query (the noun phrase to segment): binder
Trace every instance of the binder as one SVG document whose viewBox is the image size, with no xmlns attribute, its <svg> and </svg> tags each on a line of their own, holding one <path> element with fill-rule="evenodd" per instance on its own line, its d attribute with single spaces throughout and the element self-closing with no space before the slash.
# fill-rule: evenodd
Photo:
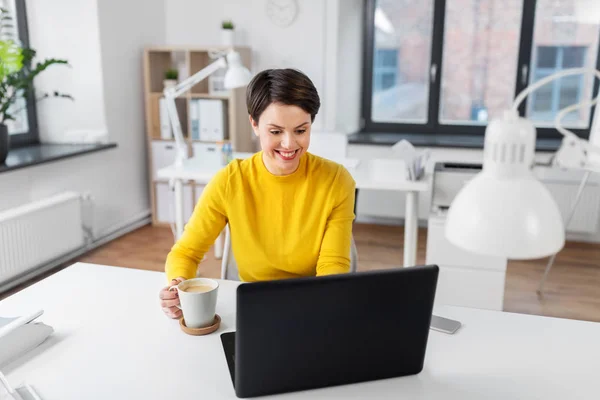
<svg viewBox="0 0 600 400">
<path fill-rule="evenodd" d="M 225 139 L 224 124 L 223 100 L 205 99 L 199 100 L 200 106 L 199 119 L 200 117 L 200 138 L 204 141 L 221 141 Z"/>
</svg>

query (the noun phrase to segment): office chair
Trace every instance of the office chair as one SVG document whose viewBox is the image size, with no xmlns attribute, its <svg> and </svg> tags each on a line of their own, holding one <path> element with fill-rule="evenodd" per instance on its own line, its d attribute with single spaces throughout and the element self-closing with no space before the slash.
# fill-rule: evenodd
<svg viewBox="0 0 600 400">
<path fill-rule="evenodd" d="M 225 240 L 221 270 L 221 279 L 223 279 L 239 281 L 239 275 L 236 261 L 233 255 L 231 244 L 231 238 L 229 226 L 227 223 L 225 230 Z M 353 273 L 357 271 L 358 261 L 358 255 L 355 243 L 352 236 L 351 244 L 350 265 L 350 273 Z"/>
</svg>

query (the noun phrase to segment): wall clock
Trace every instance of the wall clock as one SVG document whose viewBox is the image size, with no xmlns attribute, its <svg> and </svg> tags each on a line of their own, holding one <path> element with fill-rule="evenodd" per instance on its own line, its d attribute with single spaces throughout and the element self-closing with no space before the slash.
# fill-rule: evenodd
<svg viewBox="0 0 600 400">
<path fill-rule="evenodd" d="M 298 11 L 298 6 L 296 0 L 267 0 L 266 9 L 266 13 L 269 19 L 276 25 L 280 27 L 287 27 L 291 25 L 294 21 L 297 15 Z"/>
</svg>

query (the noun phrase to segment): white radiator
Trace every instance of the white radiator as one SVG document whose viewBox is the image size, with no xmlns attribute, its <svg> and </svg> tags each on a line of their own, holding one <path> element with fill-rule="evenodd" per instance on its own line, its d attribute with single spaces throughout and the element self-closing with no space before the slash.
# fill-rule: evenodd
<svg viewBox="0 0 600 400">
<path fill-rule="evenodd" d="M 590 179 L 583 191 L 570 224 L 566 228 L 567 232 L 589 234 L 595 234 L 598 230 L 598 224 L 600 217 L 600 185 Z M 558 205 L 564 220 L 566 220 L 570 212 L 578 190 L 579 182 L 575 181 L 567 182 L 561 181 L 541 180 L 549 190 Z"/>
<path fill-rule="evenodd" d="M 85 239 L 82 227 L 82 216 L 81 197 L 78 193 L 66 192 L 47 199 L 37 201 L 4 211 L 0 213 L 0 284 L 43 265 L 85 245 Z"/>
</svg>

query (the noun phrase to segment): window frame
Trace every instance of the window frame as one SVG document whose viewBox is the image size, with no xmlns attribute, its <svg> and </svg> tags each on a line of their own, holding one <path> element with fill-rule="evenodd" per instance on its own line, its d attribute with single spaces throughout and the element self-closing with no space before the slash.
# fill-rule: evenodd
<svg viewBox="0 0 600 400">
<path fill-rule="evenodd" d="M 29 130 L 25 133 L 15 134 L 10 135 L 11 148 L 15 148 L 32 145 L 39 144 L 39 133 L 37 119 L 37 112 L 33 88 L 25 92 L 25 97 Z M 18 28 L 19 39 L 23 47 L 30 47 L 28 29 L 27 17 L 25 0 L 14 0 L 16 12 L 17 15 L 15 16 Z"/>
<path fill-rule="evenodd" d="M 543 47 L 552 47 L 557 51 L 553 60 L 555 64 L 551 67 L 540 67 L 534 66 L 532 70 L 533 76 L 543 75 L 538 79 L 542 79 L 545 77 L 559 72 L 568 68 L 562 68 L 562 63 L 565 51 L 568 48 L 580 48 L 584 50 L 583 61 L 589 48 L 585 46 L 540 46 L 536 46 L 536 51 Z M 551 89 L 552 93 L 550 97 L 550 115 L 554 115 L 562 109 L 560 106 L 560 93 L 563 81 L 560 80 L 556 80 L 546 85 Z M 578 103 L 582 100 L 584 79 L 585 75 L 576 75 L 568 78 L 576 78 L 578 81 L 577 94 L 577 98 L 576 102 Z M 530 112 L 530 117 L 535 120 L 534 114 L 536 113 L 535 108 L 537 100 L 538 90 L 529 96 L 531 101 Z M 537 110 L 538 116 L 546 112 L 538 111 Z M 581 66 L 576 68 L 581 68 Z"/>
<path fill-rule="evenodd" d="M 386 122 L 373 121 L 371 116 L 373 79 L 373 67 L 375 44 L 374 40 L 375 26 L 374 17 L 377 0 L 365 0 L 363 15 L 363 57 L 360 129 L 356 136 L 359 140 L 375 133 L 388 133 L 416 135 L 433 138 L 438 134 L 447 136 L 483 138 L 487 124 L 477 125 L 441 124 L 439 114 L 441 89 L 445 14 L 446 0 L 433 0 L 433 19 L 430 61 L 430 74 L 428 100 L 428 115 L 427 122 L 423 124 Z M 523 4 L 517 63 L 517 72 L 515 89 L 513 98 L 529 85 L 529 73 L 533 73 L 534 66 L 532 65 L 533 39 L 535 20 L 536 0 L 524 0 Z M 554 128 L 541 126 L 536 126 L 537 139 L 561 139 L 562 135 Z M 589 124 L 587 129 L 571 129 L 576 135 L 588 139 L 596 107 L 591 110 L 589 117 Z M 592 91 L 592 98 L 597 96 L 600 85 L 599 80 L 595 78 Z M 519 114 L 524 117 L 526 110 L 527 99 L 522 102 L 519 108 Z M 599 40 L 595 68 L 600 70 L 600 40 Z M 431 69 L 435 65 L 436 73 L 435 80 L 432 80 Z"/>
</svg>

